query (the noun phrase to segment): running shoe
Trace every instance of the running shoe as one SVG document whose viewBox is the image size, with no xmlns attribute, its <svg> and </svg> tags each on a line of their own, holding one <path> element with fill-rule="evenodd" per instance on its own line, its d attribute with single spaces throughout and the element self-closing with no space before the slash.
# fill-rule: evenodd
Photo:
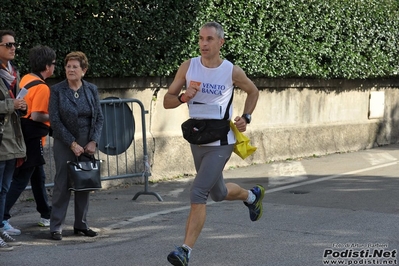
<svg viewBox="0 0 399 266">
<path fill-rule="evenodd" d="M 172 251 L 167 257 L 168 260 L 172 265 L 177 266 L 187 266 L 189 261 L 188 252 L 188 251 L 186 248 L 182 247 L 176 247 L 176 250 Z"/>
<path fill-rule="evenodd" d="M 21 234 L 21 231 L 20 230 L 15 228 L 12 226 L 11 225 L 8 221 L 9 220 L 3 220 L 4 228 L 3 226 L 3 231 L 7 233 L 9 235 L 11 235 L 16 236 Z"/>
<path fill-rule="evenodd" d="M 251 221 L 257 221 L 262 217 L 263 211 L 262 201 L 265 193 L 265 191 L 264 187 L 258 184 L 250 190 L 255 194 L 256 198 L 255 201 L 251 204 L 249 204 L 245 202 L 244 203 L 248 208 Z"/>
<path fill-rule="evenodd" d="M 40 218 L 40 221 L 38 223 L 39 226 L 44 227 L 49 227 L 50 225 L 50 219 Z"/>
</svg>

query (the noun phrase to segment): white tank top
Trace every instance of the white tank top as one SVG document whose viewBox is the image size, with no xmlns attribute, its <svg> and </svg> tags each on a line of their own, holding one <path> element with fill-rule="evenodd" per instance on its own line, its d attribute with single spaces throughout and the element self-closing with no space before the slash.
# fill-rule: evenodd
<svg viewBox="0 0 399 266">
<path fill-rule="evenodd" d="M 207 114 L 213 116 L 208 118 L 224 119 L 225 115 L 226 109 L 231 98 L 234 92 L 234 87 L 232 78 L 233 68 L 233 64 L 227 60 L 223 60 L 222 64 L 215 68 L 208 68 L 202 65 L 201 61 L 201 57 L 197 57 L 190 60 L 190 65 L 186 74 L 186 87 L 189 87 L 192 82 L 198 85 L 200 89 L 197 93 L 194 98 L 187 103 L 190 110 L 190 118 L 202 119 L 207 117 L 201 117 L 201 114 Z M 236 140 L 233 132 L 230 130 L 228 134 L 228 144 L 234 144 Z M 227 114 L 228 119 L 231 120 L 232 116 L 233 105 L 231 104 Z M 221 141 L 216 141 L 205 145 L 212 146 L 219 146 Z M 195 108 L 196 112 L 191 112 L 193 105 Z"/>
</svg>

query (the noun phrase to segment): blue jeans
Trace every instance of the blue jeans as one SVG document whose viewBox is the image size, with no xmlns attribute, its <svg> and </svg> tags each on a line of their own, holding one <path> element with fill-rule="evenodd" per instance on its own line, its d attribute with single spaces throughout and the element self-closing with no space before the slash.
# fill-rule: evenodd
<svg viewBox="0 0 399 266">
<path fill-rule="evenodd" d="M 10 186 L 13 175 L 15 169 L 16 159 L 10 159 L 12 160 L 0 161 L 0 219 L 0 228 L 4 227 L 3 223 L 2 223 L 4 215 L 5 209 L 6 196 Z"/>
<path fill-rule="evenodd" d="M 17 169 L 12 179 L 11 185 L 6 197 L 5 207 L 4 212 L 4 216 L 3 220 L 7 220 L 11 217 L 10 210 L 18 199 L 23 191 L 25 190 L 30 180 L 31 184 L 32 190 L 36 204 L 36 210 L 41 214 L 41 218 L 50 219 L 51 209 L 48 203 L 48 199 L 47 192 L 45 186 L 45 182 L 46 178 L 44 170 L 42 165 L 20 169 Z"/>
</svg>

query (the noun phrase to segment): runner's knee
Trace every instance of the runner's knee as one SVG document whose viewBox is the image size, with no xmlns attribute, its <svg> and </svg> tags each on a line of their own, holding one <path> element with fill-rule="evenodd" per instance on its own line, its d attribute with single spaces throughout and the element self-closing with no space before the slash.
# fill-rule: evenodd
<svg viewBox="0 0 399 266">
<path fill-rule="evenodd" d="M 204 204 L 208 201 L 207 200 L 209 193 L 206 191 L 202 190 L 198 188 L 193 188 L 190 193 L 190 202 L 196 204 Z"/>
</svg>

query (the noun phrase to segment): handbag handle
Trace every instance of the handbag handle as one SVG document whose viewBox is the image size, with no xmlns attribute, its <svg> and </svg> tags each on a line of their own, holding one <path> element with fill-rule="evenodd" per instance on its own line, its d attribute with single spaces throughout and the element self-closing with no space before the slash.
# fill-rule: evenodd
<svg viewBox="0 0 399 266">
<path fill-rule="evenodd" d="M 90 159 L 94 165 L 95 164 L 96 164 L 97 161 L 94 155 L 95 154 L 91 155 L 86 153 L 82 153 L 79 157 L 75 156 L 78 161 L 78 157 L 79 158 L 83 156 Z"/>
<path fill-rule="evenodd" d="M 94 155 L 89 155 L 84 153 L 80 156 L 75 156 L 75 162 L 73 163 L 77 169 L 79 169 L 83 171 L 87 171 L 96 170 L 98 169 L 98 164 L 96 159 Z M 82 155 L 83 156 L 89 158 L 92 164 L 92 168 L 91 169 L 87 169 L 83 168 L 81 164 L 80 165 L 79 157 L 80 159 Z"/>
</svg>

